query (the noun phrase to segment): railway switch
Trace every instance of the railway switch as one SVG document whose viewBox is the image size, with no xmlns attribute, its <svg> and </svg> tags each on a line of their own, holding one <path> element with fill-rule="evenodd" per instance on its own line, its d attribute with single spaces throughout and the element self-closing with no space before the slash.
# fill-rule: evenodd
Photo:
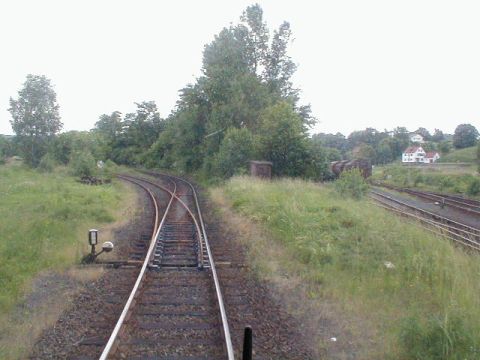
<svg viewBox="0 0 480 360">
<path fill-rule="evenodd" d="M 97 253 L 96 250 L 96 245 L 98 245 L 98 230 L 94 229 L 90 229 L 88 235 L 88 240 L 89 244 L 91 247 L 91 252 L 82 259 L 82 263 L 93 263 L 99 255 L 103 253 L 103 252 L 107 253 L 112 251 L 114 247 L 113 243 L 108 241 L 102 244 L 102 249 L 101 251 Z"/>
</svg>

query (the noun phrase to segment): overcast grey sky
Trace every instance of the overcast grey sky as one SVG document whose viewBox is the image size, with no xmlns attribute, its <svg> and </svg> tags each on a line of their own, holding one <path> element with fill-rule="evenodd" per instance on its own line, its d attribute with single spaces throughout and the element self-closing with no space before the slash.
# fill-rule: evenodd
<svg viewBox="0 0 480 360">
<path fill-rule="evenodd" d="M 404 0 L 392 1 L 386 0 L 272 1 L 259 1 L 271 31 L 284 20 L 290 21 L 295 40 L 290 48 L 290 54 L 299 67 L 294 79 L 295 85 L 302 89 L 302 103 L 311 103 L 313 114 L 320 120 L 313 132 L 349 132 L 367 127 L 390 129 L 399 125 L 414 130 L 419 126 L 452 132 L 458 123 L 471 123 L 480 129 L 480 1 Z M 50 78 L 55 87 L 65 130 L 89 130 L 101 114 L 118 110 L 124 113 L 135 109 L 133 102 L 155 100 L 163 117 L 167 116 L 174 106 L 180 89 L 200 75 L 203 48 L 223 27 L 236 22 L 244 9 L 255 1 L 234 0 L 170 1 L 151 0 L 113 1 L 43 1 L 1 0 L 0 6 L 0 133 L 11 133 L 8 109 L 9 96 L 16 96 L 27 74 L 42 74 Z"/>
</svg>

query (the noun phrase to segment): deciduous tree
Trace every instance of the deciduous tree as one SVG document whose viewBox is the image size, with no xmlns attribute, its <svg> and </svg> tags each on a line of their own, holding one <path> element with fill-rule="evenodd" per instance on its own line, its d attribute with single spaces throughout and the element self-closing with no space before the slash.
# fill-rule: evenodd
<svg viewBox="0 0 480 360">
<path fill-rule="evenodd" d="M 461 124 L 456 127 L 455 132 L 453 138 L 453 143 L 454 147 L 459 149 L 468 147 L 473 146 L 476 144 L 477 139 L 479 135 L 478 131 L 473 125 L 469 124 Z"/>
<path fill-rule="evenodd" d="M 23 87 L 18 93 L 18 99 L 10 98 L 10 106 L 9 110 L 12 116 L 11 124 L 13 129 L 17 136 L 17 140 L 20 146 L 25 162 L 31 166 L 37 166 L 40 160 L 47 151 L 48 144 L 56 134 L 62 129 L 63 125 L 60 119 L 59 110 L 59 106 L 57 103 L 56 94 L 49 79 L 44 76 L 32 75 L 28 75 Z"/>
</svg>

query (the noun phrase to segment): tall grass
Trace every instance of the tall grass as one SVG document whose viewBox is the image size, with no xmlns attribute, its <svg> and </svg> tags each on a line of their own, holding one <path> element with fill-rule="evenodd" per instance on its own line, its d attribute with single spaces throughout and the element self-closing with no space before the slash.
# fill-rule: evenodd
<svg viewBox="0 0 480 360">
<path fill-rule="evenodd" d="M 255 180 L 248 178 L 234 178 L 223 187 L 223 191 L 231 202 L 232 207 L 245 216 L 265 226 L 272 235 L 273 239 L 290 253 L 295 262 L 289 265 L 300 269 L 305 281 L 320 284 L 317 288 L 317 295 L 333 300 L 341 305 L 346 312 L 356 316 L 362 314 L 372 322 L 385 339 L 382 358 L 417 359 L 480 359 L 480 263 L 477 255 L 468 255 L 445 240 L 436 237 L 412 224 L 387 213 L 366 200 L 349 200 L 341 197 L 331 188 L 297 180 L 284 180 L 269 182 Z"/>
<path fill-rule="evenodd" d="M 87 229 L 113 220 L 110 208 L 118 206 L 121 198 L 119 185 L 95 186 L 82 185 L 66 174 L 66 170 L 57 168 L 53 173 L 42 173 L 15 164 L 0 166 L 0 315 L 5 314 L 21 299 L 25 289 L 31 279 L 42 270 L 62 268 L 79 260 L 85 246 Z"/>
</svg>

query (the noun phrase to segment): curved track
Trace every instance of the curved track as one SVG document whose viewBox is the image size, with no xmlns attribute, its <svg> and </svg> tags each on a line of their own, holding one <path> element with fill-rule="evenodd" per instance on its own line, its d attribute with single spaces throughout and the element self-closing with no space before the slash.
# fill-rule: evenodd
<svg viewBox="0 0 480 360">
<path fill-rule="evenodd" d="M 233 359 L 233 352 L 224 304 L 197 197 L 194 187 L 185 180 L 167 175 L 154 174 L 161 177 L 154 180 L 138 177 L 122 175 L 121 178 L 144 188 L 155 199 L 152 189 L 160 189 L 169 195 L 170 199 L 161 219 L 156 221 L 155 232 L 136 282 L 105 348 L 100 359 L 149 359 Z"/>
<path fill-rule="evenodd" d="M 457 222 L 447 218 L 419 208 L 411 205 L 387 195 L 371 189 L 370 197 L 377 203 L 384 208 L 395 213 L 415 220 L 419 222 L 421 226 L 434 233 L 445 237 L 472 250 L 480 251 L 480 230 Z"/>
</svg>

